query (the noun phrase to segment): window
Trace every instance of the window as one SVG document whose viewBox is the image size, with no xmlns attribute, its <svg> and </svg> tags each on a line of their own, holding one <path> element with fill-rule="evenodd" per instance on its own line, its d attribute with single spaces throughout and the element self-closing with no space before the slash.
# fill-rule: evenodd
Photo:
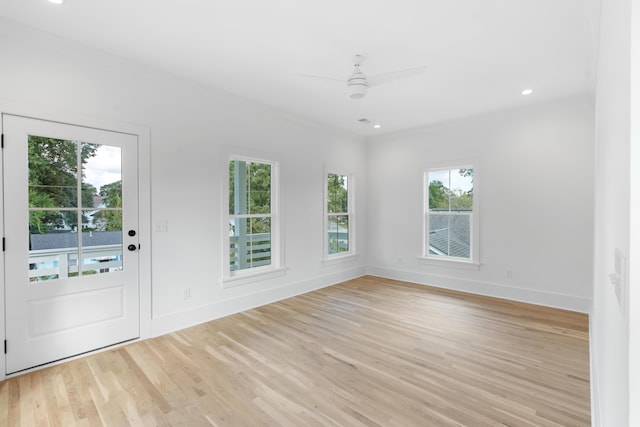
<svg viewBox="0 0 640 427">
<path fill-rule="evenodd" d="M 425 233 L 424 258 L 469 262 L 477 262 L 477 222 L 474 216 L 477 196 L 474 192 L 474 168 L 471 164 L 453 167 L 429 169 L 425 175 Z"/>
<path fill-rule="evenodd" d="M 336 258 L 355 253 L 354 236 L 353 193 L 353 180 L 351 176 L 344 174 L 329 172 L 326 175 L 326 192 L 325 235 L 325 259 Z"/>
<path fill-rule="evenodd" d="M 225 248 L 226 269 L 225 279 L 256 273 L 268 272 L 279 268 L 279 250 L 277 204 L 277 163 L 271 161 L 231 157 L 228 163 L 228 216 L 224 218 L 229 231 L 225 232 L 226 243 Z"/>
</svg>

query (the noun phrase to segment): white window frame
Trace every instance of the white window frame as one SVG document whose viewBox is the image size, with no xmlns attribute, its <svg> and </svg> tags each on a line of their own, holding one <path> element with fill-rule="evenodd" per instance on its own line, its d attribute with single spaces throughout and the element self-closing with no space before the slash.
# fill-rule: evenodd
<svg viewBox="0 0 640 427">
<path fill-rule="evenodd" d="M 227 288 L 283 276 L 286 270 L 283 266 L 282 247 L 282 228 L 280 210 L 280 162 L 270 156 L 256 155 L 230 154 L 225 157 L 224 176 L 222 180 L 222 234 L 223 238 L 222 259 L 222 287 Z M 230 161 L 240 161 L 267 164 L 271 166 L 271 211 L 270 215 L 271 221 L 271 264 L 232 271 L 230 264 L 230 245 L 229 224 L 232 217 L 229 213 L 229 165 Z M 252 214 L 245 217 L 252 217 Z"/>
<path fill-rule="evenodd" d="M 323 262 L 328 263 L 349 260 L 357 255 L 356 248 L 356 241 L 355 188 L 355 178 L 354 174 L 334 169 L 325 168 L 323 175 L 323 255 Z M 328 240 L 329 224 L 328 219 L 329 215 L 344 215 L 348 216 L 349 232 L 349 250 L 333 254 L 329 254 L 329 244 Z M 328 178 L 329 174 L 341 175 L 347 177 L 347 190 L 348 212 L 340 213 L 329 213 L 328 201 L 329 197 Z"/>
<path fill-rule="evenodd" d="M 429 265 L 461 268 L 465 269 L 478 270 L 480 265 L 479 258 L 479 198 L 480 194 L 479 185 L 479 168 L 477 160 L 469 160 L 433 165 L 427 167 L 423 175 L 423 208 L 422 219 L 423 227 L 422 242 L 423 246 L 422 253 L 418 258 L 421 263 Z M 471 216 L 470 227 L 470 258 L 465 258 L 442 255 L 434 255 L 429 253 L 429 232 L 430 228 L 429 223 L 430 218 L 429 207 L 429 173 L 437 171 L 467 169 L 469 168 L 473 169 L 473 197 L 472 210 L 470 214 L 464 214 Z"/>
</svg>

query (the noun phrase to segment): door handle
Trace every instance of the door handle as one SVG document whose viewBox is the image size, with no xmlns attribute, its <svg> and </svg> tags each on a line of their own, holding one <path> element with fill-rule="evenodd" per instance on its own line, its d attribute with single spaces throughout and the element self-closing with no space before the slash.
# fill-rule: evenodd
<svg viewBox="0 0 640 427">
<path fill-rule="evenodd" d="M 129 251 L 135 251 L 137 248 L 137 246 L 133 244 L 129 244 L 127 248 L 128 248 Z"/>
</svg>

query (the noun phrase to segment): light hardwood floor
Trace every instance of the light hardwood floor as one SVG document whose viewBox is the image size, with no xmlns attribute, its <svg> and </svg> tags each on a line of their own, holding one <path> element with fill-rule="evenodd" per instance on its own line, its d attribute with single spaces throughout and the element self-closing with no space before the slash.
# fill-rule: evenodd
<svg viewBox="0 0 640 427">
<path fill-rule="evenodd" d="M 590 426 L 588 330 L 587 315 L 443 290 L 367 276 L 150 340 L 139 342 L 6 380 L 0 384 L 0 425 L 5 426 L 147 426 L 403 426 Z"/>
</svg>

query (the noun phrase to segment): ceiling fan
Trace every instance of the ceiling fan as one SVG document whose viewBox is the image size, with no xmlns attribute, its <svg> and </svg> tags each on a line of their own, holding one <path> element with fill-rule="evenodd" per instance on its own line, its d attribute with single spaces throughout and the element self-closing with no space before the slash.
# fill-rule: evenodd
<svg viewBox="0 0 640 427">
<path fill-rule="evenodd" d="M 365 96 L 369 87 L 373 87 L 396 80 L 422 74 L 426 69 L 426 67 L 418 67 L 400 70 L 368 77 L 362 72 L 360 68 L 364 60 L 362 55 L 358 54 L 353 56 L 354 69 L 351 75 L 348 76 L 346 80 L 331 77 L 303 74 L 302 76 L 314 78 L 327 79 L 346 83 L 347 91 L 350 98 L 355 99 L 360 99 Z"/>
</svg>

